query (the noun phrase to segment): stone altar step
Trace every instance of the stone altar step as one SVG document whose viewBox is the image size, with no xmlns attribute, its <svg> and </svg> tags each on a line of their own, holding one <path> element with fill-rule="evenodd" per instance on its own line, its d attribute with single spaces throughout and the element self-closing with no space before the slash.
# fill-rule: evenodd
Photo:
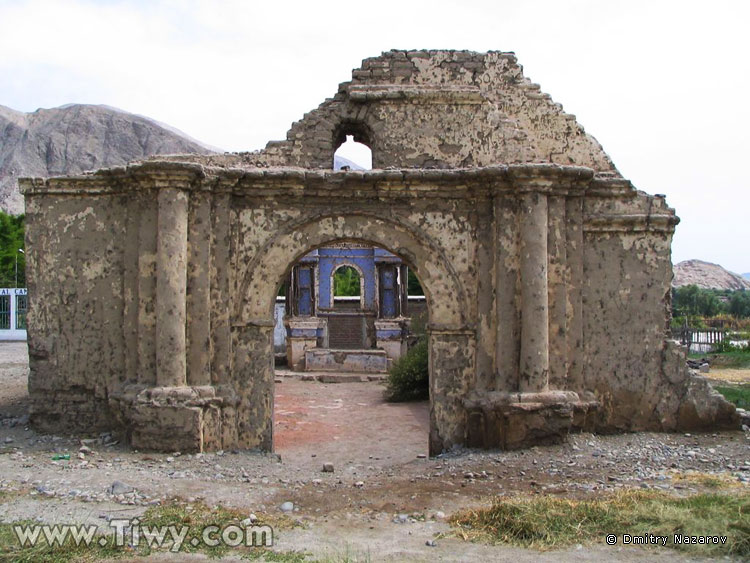
<svg viewBox="0 0 750 563">
<path fill-rule="evenodd" d="M 351 350 L 321 349 L 316 348 L 305 351 L 305 372 L 316 371 L 358 373 L 387 373 L 391 363 L 384 350 L 374 349 Z"/>
<path fill-rule="evenodd" d="M 276 383 L 282 383 L 286 380 L 291 379 L 298 379 L 301 381 L 315 381 L 323 383 L 354 383 L 380 381 L 385 381 L 387 374 L 379 373 L 355 373 L 333 372 L 298 372 L 285 369 L 275 369 Z"/>
</svg>

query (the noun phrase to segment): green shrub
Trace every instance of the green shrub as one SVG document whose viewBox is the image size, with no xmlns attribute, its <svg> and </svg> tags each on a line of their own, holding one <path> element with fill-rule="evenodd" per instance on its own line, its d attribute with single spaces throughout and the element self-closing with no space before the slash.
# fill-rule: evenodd
<svg viewBox="0 0 750 563">
<path fill-rule="evenodd" d="M 712 353 L 728 353 L 733 352 L 750 353 L 750 344 L 745 343 L 743 344 L 734 344 L 727 336 L 723 340 L 715 344 L 712 349 Z"/>
<path fill-rule="evenodd" d="M 424 337 L 403 356 L 393 363 L 387 381 L 387 387 L 385 392 L 386 400 L 394 402 L 423 400 L 429 398 L 428 342 Z"/>
<path fill-rule="evenodd" d="M 724 339 L 712 346 L 712 352 L 717 353 L 723 353 L 735 351 L 738 349 L 729 339 L 725 337 Z"/>
</svg>

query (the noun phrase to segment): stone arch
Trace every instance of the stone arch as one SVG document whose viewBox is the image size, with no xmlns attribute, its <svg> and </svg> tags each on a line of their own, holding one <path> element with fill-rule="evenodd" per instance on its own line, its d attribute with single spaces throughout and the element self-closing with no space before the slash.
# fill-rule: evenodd
<svg viewBox="0 0 750 563">
<path fill-rule="evenodd" d="M 466 316 L 469 306 L 466 292 L 449 259 L 437 243 L 407 224 L 392 218 L 386 219 L 365 213 L 351 213 L 343 216 L 327 214 L 308 216 L 285 226 L 260 249 L 245 269 L 235 309 L 233 324 L 240 325 L 272 319 L 275 293 L 294 263 L 311 250 L 337 241 L 359 241 L 379 246 L 399 256 L 418 276 L 427 297 L 431 325 L 437 328 L 465 329 L 468 324 Z"/>
<path fill-rule="evenodd" d="M 342 118 L 334 129 L 333 134 L 333 143 L 334 151 L 342 144 L 346 141 L 346 137 L 350 135 L 353 137 L 354 141 L 368 146 L 372 150 L 375 143 L 375 137 L 370 126 L 365 122 L 361 120 L 348 118 Z"/>
<path fill-rule="evenodd" d="M 273 432 L 272 422 L 274 377 L 272 355 L 273 308 L 277 289 L 296 262 L 311 250 L 336 242 L 362 242 L 379 246 L 400 257 L 419 277 L 426 296 L 429 320 L 430 419 L 429 450 L 431 455 L 436 455 L 455 445 L 466 444 L 466 412 L 463 401 L 473 384 L 475 373 L 476 335 L 468 319 L 471 310 L 467 294 L 449 258 L 437 242 L 407 223 L 393 217 L 383 218 L 364 212 L 352 212 L 342 216 L 323 213 L 311 215 L 286 224 L 255 254 L 239 277 L 242 281 L 237 296 L 232 323 L 233 359 L 232 379 L 234 388 L 239 394 L 239 418 L 251 416 L 253 423 L 239 422 L 239 443 L 252 447 L 271 449 Z"/>
</svg>

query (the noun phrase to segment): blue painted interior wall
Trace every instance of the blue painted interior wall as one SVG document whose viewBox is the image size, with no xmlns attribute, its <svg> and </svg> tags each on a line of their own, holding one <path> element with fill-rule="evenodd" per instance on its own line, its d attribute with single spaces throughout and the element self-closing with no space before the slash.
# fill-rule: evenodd
<svg viewBox="0 0 750 563">
<path fill-rule="evenodd" d="M 318 273 L 318 285 L 316 289 L 318 311 L 334 308 L 331 302 L 331 293 L 332 273 L 341 266 L 348 265 L 355 266 L 364 280 L 362 306 L 364 310 L 377 311 L 378 307 L 377 282 L 377 263 L 385 262 L 398 264 L 402 261 L 393 254 L 381 248 L 347 248 L 323 247 L 311 252 L 301 259 L 302 263 L 317 263 Z M 300 303 L 300 310 L 309 308 L 309 303 Z M 384 303 L 384 309 L 393 308 L 394 304 Z M 386 299 L 393 299 L 392 292 L 386 295 Z M 303 290 L 301 298 L 305 298 L 306 294 Z"/>
</svg>

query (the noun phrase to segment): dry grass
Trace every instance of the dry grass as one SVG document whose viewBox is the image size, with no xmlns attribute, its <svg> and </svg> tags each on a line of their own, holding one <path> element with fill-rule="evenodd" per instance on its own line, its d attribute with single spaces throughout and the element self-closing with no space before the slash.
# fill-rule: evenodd
<svg viewBox="0 0 750 563">
<path fill-rule="evenodd" d="M 728 494 L 700 494 L 682 498 L 655 491 L 626 490 L 605 498 L 584 501 L 546 497 L 499 499 L 489 508 L 461 512 L 450 518 L 456 534 L 466 540 L 508 544 L 541 550 L 549 550 L 563 548 L 576 544 L 604 543 L 607 534 L 624 534 L 639 535 L 648 534 L 665 535 L 669 537 L 668 547 L 703 556 L 733 556 L 750 557 L 750 493 Z M 690 535 L 717 535 L 728 537 L 725 545 L 675 545 L 673 538 L 676 533 Z"/>
<path fill-rule="evenodd" d="M 747 485 L 741 482 L 735 477 L 729 473 L 709 473 L 689 470 L 684 472 L 676 471 L 671 472 L 670 476 L 673 482 L 681 484 L 690 485 L 705 489 L 718 490 L 726 490 L 747 488 Z"/>
</svg>

